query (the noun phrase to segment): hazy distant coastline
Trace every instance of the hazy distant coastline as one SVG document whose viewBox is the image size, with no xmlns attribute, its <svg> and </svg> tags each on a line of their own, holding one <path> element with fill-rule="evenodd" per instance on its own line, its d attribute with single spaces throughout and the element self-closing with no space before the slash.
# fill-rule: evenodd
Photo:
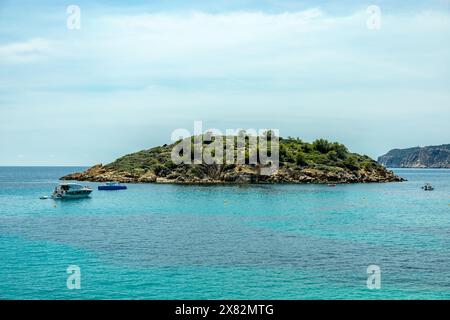
<svg viewBox="0 0 450 320">
<path fill-rule="evenodd" d="M 418 147 L 403 149 L 395 149 L 390 151 L 386 154 L 378 158 L 378 162 L 386 167 L 393 168 L 450 168 L 450 144 L 436 146 Z"/>
</svg>

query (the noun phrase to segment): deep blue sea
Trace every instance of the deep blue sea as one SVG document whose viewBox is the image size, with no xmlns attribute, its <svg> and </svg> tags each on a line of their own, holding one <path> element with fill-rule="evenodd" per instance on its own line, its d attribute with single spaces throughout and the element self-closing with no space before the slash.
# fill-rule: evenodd
<svg viewBox="0 0 450 320">
<path fill-rule="evenodd" d="M 341 185 L 334 188 L 320 185 L 185 186 L 179 185 L 130 184 L 125 191 L 94 191 L 90 199 L 64 201 L 40 200 L 40 196 L 49 195 L 62 175 L 86 168 L 50 167 L 0 167 L 0 299 L 450 299 L 450 170 L 396 170 L 409 181 L 401 183 Z M 366 285 L 367 267 L 373 263 L 381 268 L 381 290 L 369 290 Z M 69 265 L 78 265 L 81 271 L 81 290 L 68 290 L 66 283 L 68 275 L 66 270 Z M 425 192 L 420 188 L 427 181 L 435 186 L 435 191 Z M 86 183 L 96 188 L 96 183 Z"/>
</svg>

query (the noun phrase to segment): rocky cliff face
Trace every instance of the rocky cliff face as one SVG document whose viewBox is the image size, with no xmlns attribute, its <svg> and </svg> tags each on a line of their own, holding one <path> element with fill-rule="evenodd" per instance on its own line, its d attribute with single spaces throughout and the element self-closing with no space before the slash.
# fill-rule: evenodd
<svg viewBox="0 0 450 320">
<path fill-rule="evenodd" d="M 447 145 L 420 147 L 405 149 L 395 149 L 390 151 L 386 154 L 378 158 L 379 163 L 386 167 L 393 168 L 450 168 L 450 144 Z"/>
<path fill-rule="evenodd" d="M 105 165 L 98 164 L 84 172 L 71 174 L 60 178 L 64 180 L 93 181 L 99 182 L 114 181 L 128 183 L 136 182 L 143 183 L 229 184 L 246 183 L 343 183 L 403 181 L 404 180 L 368 157 L 348 152 L 346 147 L 338 143 L 331 143 L 325 140 L 317 140 L 311 144 L 292 138 L 284 139 L 280 138 L 279 149 L 279 168 L 270 175 L 261 175 L 261 165 L 254 164 L 199 164 L 193 165 L 172 163 L 170 154 L 174 144 L 161 146 L 131 154 L 118 159 L 112 163 Z"/>
</svg>

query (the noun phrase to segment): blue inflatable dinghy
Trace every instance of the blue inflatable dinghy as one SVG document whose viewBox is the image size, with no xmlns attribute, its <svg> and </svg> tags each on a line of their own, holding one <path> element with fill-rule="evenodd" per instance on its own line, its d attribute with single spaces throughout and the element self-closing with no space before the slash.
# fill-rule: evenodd
<svg viewBox="0 0 450 320">
<path fill-rule="evenodd" d="M 127 186 L 121 184 L 116 182 L 107 182 L 109 183 L 105 183 L 105 185 L 98 186 L 98 190 L 102 190 L 106 191 L 113 190 L 123 190 L 127 189 Z"/>
</svg>

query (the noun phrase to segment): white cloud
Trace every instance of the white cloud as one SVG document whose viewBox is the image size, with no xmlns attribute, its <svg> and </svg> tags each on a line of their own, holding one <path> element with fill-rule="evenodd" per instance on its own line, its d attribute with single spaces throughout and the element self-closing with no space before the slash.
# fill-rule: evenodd
<svg viewBox="0 0 450 320">
<path fill-rule="evenodd" d="M 52 41 L 59 44 L 53 58 L 62 62 L 66 61 L 69 69 L 73 62 L 78 67 L 70 72 L 72 82 L 84 75 L 92 81 L 128 84 L 133 81 L 144 82 L 142 86 L 151 86 L 161 79 L 225 79 L 278 82 L 286 80 L 295 81 L 319 81 L 334 82 L 358 78 L 365 72 L 364 81 L 392 80 L 404 77 L 417 77 L 433 74 L 435 70 L 435 62 L 421 57 L 436 54 L 436 45 L 442 43 L 439 34 L 448 34 L 449 14 L 426 12 L 413 15 L 383 15 L 383 28 L 377 32 L 366 29 L 367 14 L 363 11 L 346 16 L 329 16 L 317 8 L 305 11 L 274 14 L 259 12 L 238 12 L 215 14 L 200 12 L 182 13 L 159 13 L 128 16 L 124 15 L 100 16 L 91 20 L 83 19 L 83 32 L 65 33 Z M 31 42 L 5 48 L 13 60 L 35 58 L 47 50 L 48 43 L 32 40 Z M 439 49 L 444 56 L 449 47 L 445 45 Z"/>
<path fill-rule="evenodd" d="M 38 38 L 34 38 L 27 41 L 21 42 L 16 42 L 7 44 L 0 46 L 0 60 L 7 62 L 32 62 L 48 53 L 50 48 L 50 44 L 46 39 Z"/>
<path fill-rule="evenodd" d="M 202 119 L 208 126 L 247 127 L 280 127 L 283 134 L 300 135 L 307 139 L 326 137 L 350 142 L 351 150 L 371 153 L 375 144 L 377 153 L 387 151 L 386 143 L 404 142 L 409 138 L 412 146 L 427 139 L 431 145 L 450 132 L 442 124 L 449 116 L 450 95 L 446 86 L 450 80 L 449 14 L 434 11 L 399 14 L 383 13 L 382 30 L 372 31 L 366 28 L 367 14 L 363 11 L 343 16 L 330 15 L 318 8 L 305 11 L 274 14 L 262 12 L 236 12 L 216 14 L 202 12 L 125 15 L 84 15 L 82 30 L 69 32 L 65 29 L 24 42 L 0 45 L 1 70 L 0 85 L 3 90 L 0 102 L 0 136 L 16 137 L 26 142 L 34 131 L 37 137 L 50 139 L 58 128 L 78 128 L 97 140 L 99 128 L 107 135 L 115 136 L 117 127 L 128 128 L 117 138 L 105 137 L 104 146 L 115 150 L 118 154 L 154 144 L 149 138 L 159 134 L 158 142 L 164 142 L 174 127 L 190 126 L 193 120 Z M 407 132 L 410 127 L 441 128 L 426 135 L 416 133 L 400 138 L 399 131 Z M 75 133 L 69 137 L 82 153 L 96 148 L 78 139 Z M 6 138 L 3 147 L 13 148 L 15 144 Z M 104 161 L 104 152 L 98 151 L 96 161 Z M 62 150 L 51 150 L 59 155 Z"/>
<path fill-rule="evenodd" d="M 304 11 L 274 14 L 259 12 L 238 12 L 214 14 L 201 12 L 181 13 L 154 13 L 150 14 L 97 16 L 90 19 L 84 18 L 82 31 L 65 32 L 51 39 L 54 47 L 50 53 L 50 41 L 38 38 L 21 43 L 6 44 L 0 48 L 0 56 L 6 61 L 31 62 L 51 53 L 53 61 L 67 71 L 67 80 L 62 73 L 51 77 L 60 84 L 104 84 L 113 83 L 126 87 L 134 82 L 140 83 L 142 87 L 160 85 L 159 81 L 191 79 L 221 79 L 225 81 L 248 81 L 281 84 L 280 81 L 296 81 L 312 83 L 324 80 L 332 85 L 342 80 L 348 81 L 362 77 L 364 81 L 391 80 L 432 75 L 436 67 L 436 45 L 443 43 L 438 34 L 448 35 L 449 25 L 449 14 L 426 12 L 413 15 L 383 15 L 383 28 L 378 31 L 371 31 L 366 28 L 367 13 L 363 11 L 345 16 L 329 16 L 318 8 Z M 439 48 L 443 57 L 448 52 L 448 44 Z M 433 55 L 433 60 L 420 58 Z"/>
</svg>

